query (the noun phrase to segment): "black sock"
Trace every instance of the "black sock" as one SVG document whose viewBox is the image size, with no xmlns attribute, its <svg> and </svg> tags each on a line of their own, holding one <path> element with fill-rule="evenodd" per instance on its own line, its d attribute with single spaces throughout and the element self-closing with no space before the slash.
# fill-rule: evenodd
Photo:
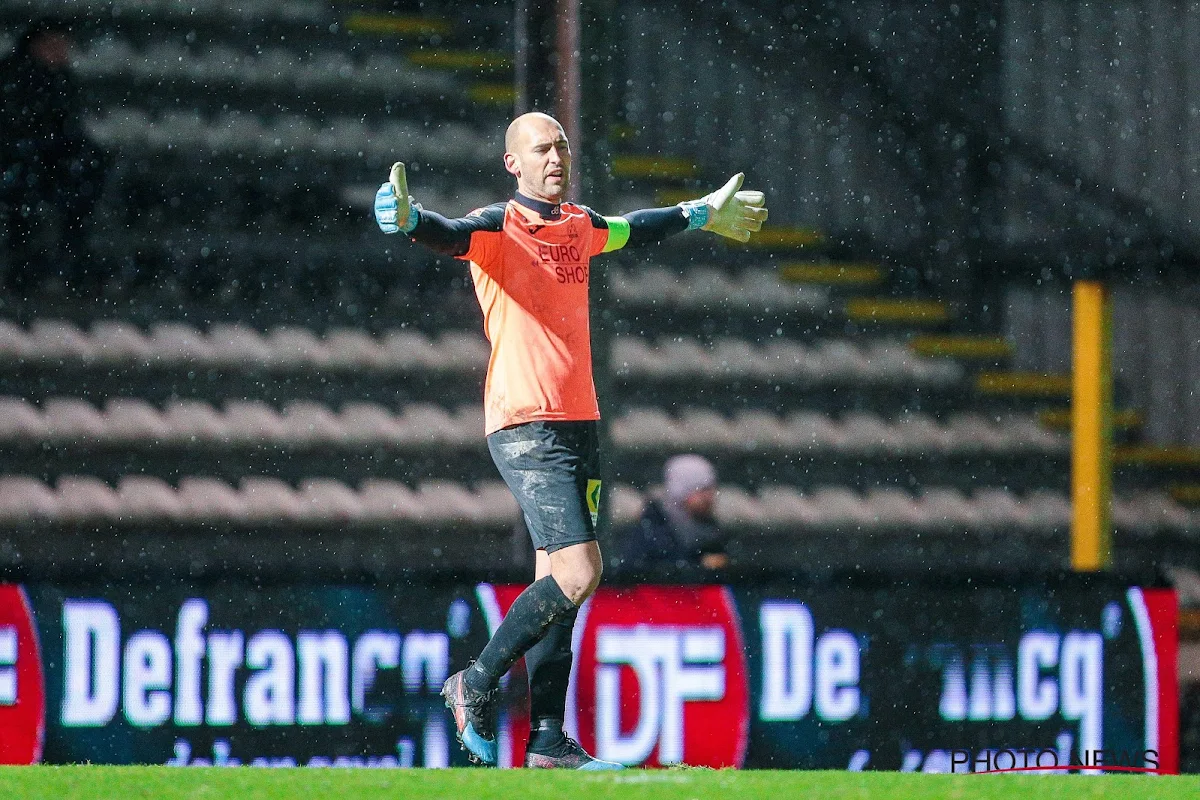
<svg viewBox="0 0 1200 800">
<path fill-rule="evenodd" d="M 547 576 L 534 582 L 519 595 L 477 660 L 466 672 L 465 681 L 472 690 L 479 692 L 490 691 L 518 659 L 544 636 L 548 627 L 564 614 L 577 611 L 577 607 L 565 596 L 552 576 Z"/>
<path fill-rule="evenodd" d="M 549 732 L 539 735 L 539 746 L 550 746 L 560 739 L 572 662 L 572 631 L 578 614 L 578 610 L 565 614 L 554 622 L 540 641 L 528 650 L 525 656 L 530 688 L 530 722 L 533 733 L 549 728 L 558 730 L 553 739 Z M 531 744 L 536 739 L 531 735 Z"/>
<path fill-rule="evenodd" d="M 539 753 L 545 753 L 566 740 L 563 730 L 563 720 L 546 718 L 531 727 L 527 751 Z"/>
</svg>

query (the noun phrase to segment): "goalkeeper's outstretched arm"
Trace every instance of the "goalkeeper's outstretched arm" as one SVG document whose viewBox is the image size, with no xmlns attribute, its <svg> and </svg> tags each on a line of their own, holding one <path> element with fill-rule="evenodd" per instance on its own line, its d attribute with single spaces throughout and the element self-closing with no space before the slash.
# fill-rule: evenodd
<svg viewBox="0 0 1200 800">
<path fill-rule="evenodd" d="M 609 240 L 602 252 L 610 252 L 624 247 L 656 242 L 687 230 L 704 229 L 741 242 L 747 242 L 752 234 L 760 230 L 768 215 L 764 194 L 758 191 L 740 190 L 744 177 L 744 173 L 737 173 L 720 189 L 700 199 L 683 202 L 676 206 L 635 211 L 619 217 L 602 217 L 609 230 Z"/>
<path fill-rule="evenodd" d="M 398 161 L 392 168 L 389 182 L 382 185 L 376 194 L 374 210 L 377 223 L 384 233 L 392 234 L 401 232 L 437 252 L 456 257 L 465 255 L 470 248 L 472 234 L 479 231 L 499 231 L 503 221 L 503 203 L 481 209 L 463 218 L 451 219 L 422 208 L 408 195 L 404 164 Z"/>
</svg>

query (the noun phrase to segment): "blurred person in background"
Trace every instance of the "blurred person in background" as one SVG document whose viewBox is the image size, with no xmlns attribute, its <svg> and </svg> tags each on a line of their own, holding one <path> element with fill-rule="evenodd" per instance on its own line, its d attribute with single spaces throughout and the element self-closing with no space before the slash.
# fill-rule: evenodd
<svg viewBox="0 0 1200 800">
<path fill-rule="evenodd" d="M 102 190 L 106 168 L 104 155 L 89 141 L 84 127 L 82 97 L 69 71 L 72 42 L 67 24 L 54 20 L 42 20 L 27 27 L 19 37 L 13 53 L 0 63 L 0 203 L 6 207 L 7 268 L 6 287 L 19 296 L 36 290 L 43 278 L 58 274 L 70 284 L 87 284 L 89 275 L 96 277 L 87 261 L 86 226 Z"/>
<path fill-rule="evenodd" d="M 729 558 L 725 548 L 725 536 L 720 532 L 715 519 L 717 492 L 717 475 L 714 467 L 708 459 L 696 454 L 685 454 L 672 457 L 665 463 L 662 493 L 646 502 L 640 521 L 624 533 L 620 568 L 629 572 L 657 568 L 718 570 L 728 566 Z"/>
</svg>

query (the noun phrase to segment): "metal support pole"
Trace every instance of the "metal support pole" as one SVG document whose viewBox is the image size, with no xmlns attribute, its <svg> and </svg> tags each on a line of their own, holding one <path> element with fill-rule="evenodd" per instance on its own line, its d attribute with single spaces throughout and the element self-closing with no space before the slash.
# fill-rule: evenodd
<svg viewBox="0 0 1200 800">
<path fill-rule="evenodd" d="M 557 6 L 556 43 L 557 60 L 556 117 L 563 127 L 574 153 L 583 153 L 581 114 L 582 107 L 581 98 L 581 0 L 558 0 Z M 569 189 L 568 199 L 577 202 L 579 198 L 580 181 L 573 180 Z"/>
<path fill-rule="evenodd" d="M 1079 572 L 1091 572 L 1110 568 L 1112 559 L 1111 507 L 1112 499 L 1112 456 L 1113 382 L 1111 364 L 1111 309 L 1108 289 L 1101 281 L 1079 280 L 1074 283 L 1073 294 L 1072 491 L 1072 568 Z"/>
<path fill-rule="evenodd" d="M 514 32 L 515 36 L 514 59 L 514 85 L 515 89 L 514 108 L 514 118 L 531 110 L 529 88 L 530 61 L 532 57 L 530 38 L 531 14 L 528 0 L 516 0 L 514 11 Z"/>
</svg>

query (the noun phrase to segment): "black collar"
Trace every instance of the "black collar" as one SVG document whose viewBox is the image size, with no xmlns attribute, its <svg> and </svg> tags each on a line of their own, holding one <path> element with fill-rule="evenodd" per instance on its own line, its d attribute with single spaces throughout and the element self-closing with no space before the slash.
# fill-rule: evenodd
<svg viewBox="0 0 1200 800">
<path fill-rule="evenodd" d="M 557 219 L 561 214 L 561 206 L 558 204 L 554 204 L 529 198 L 518 191 L 515 193 L 514 200 L 520 204 L 538 213 L 542 218 L 549 219 Z"/>
</svg>

